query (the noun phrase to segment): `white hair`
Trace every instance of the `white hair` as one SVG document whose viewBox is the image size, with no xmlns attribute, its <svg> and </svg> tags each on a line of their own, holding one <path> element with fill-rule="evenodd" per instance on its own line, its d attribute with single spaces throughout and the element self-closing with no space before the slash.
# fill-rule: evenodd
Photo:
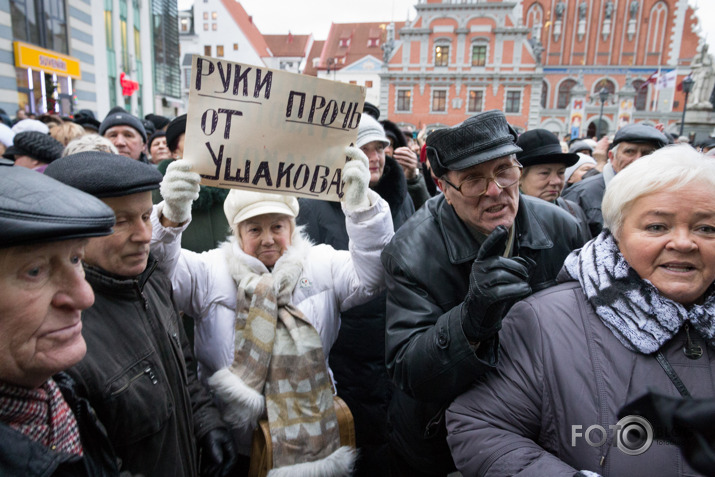
<svg viewBox="0 0 715 477">
<path fill-rule="evenodd" d="M 106 152 L 118 155 L 118 151 L 111 141 L 97 134 L 92 133 L 90 134 L 86 134 L 70 141 L 65 148 L 61 157 L 63 157 L 80 152 L 87 151 L 95 151 Z"/>
<path fill-rule="evenodd" d="M 602 213 L 605 226 L 618 238 L 625 218 L 634 202 L 643 196 L 663 191 L 674 192 L 694 183 L 706 184 L 715 192 L 715 162 L 697 151 L 688 145 L 671 145 L 660 149 L 648 156 L 637 160 L 617 174 L 610 182 L 605 192 L 602 204 Z"/>
</svg>

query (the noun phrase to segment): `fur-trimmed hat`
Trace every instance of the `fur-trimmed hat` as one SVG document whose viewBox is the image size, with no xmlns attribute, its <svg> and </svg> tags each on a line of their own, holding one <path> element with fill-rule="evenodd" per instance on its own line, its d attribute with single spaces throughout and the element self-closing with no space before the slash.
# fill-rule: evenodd
<svg viewBox="0 0 715 477">
<path fill-rule="evenodd" d="M 229 225 L 239 224 L 247 219 L 261 215 L 273 213 L 287 215 L 294 218 L 298 215 L 299 207 L 297 199 L 292 196 L 266 193 L 234 189 L 229 192 L 224 203 L 224 211 Z"/>
<path fill-rule="evenodd" d="M 62 182 L 99 198 L 110 197 L 121 197 L 136 193 L 158 189 L 163 178 L 162 174 L 153 166 L 119 155 L 96 151 L 84 151 L 64 157 L 54 162 L 45 170 L 45 174 Z"/>
<path fill-rule="evenodd" d="M 103 136 L 107 130 L 113 127 L 122 125 L 131 127 L 138 131 L 146 144 L 147 138 L 147 133 L 141 121 L 136 117 L 132 115 L 122 108 L 118 106 L 111 110 L 99 126 L 99 135 Z"/>
<path fill-rule="evenodd" d="M 26 131 L 15 135 L 13 139 L 13 145 L 7 148 L 2 157 L 15 160 L 15 156 L 27 156 L 44 163 L 48 164 L 61 157 L 64 147 L 62 144 L 50 136 L 36 131 Z"/>
</svg>

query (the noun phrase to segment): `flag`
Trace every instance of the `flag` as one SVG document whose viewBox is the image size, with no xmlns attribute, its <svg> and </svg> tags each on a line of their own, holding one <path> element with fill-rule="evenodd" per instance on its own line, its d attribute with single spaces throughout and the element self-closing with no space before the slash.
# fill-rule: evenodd
<svg viewBox="0 0 715 477">
<path fill-rule="evenodd" d="M 676 86 L 677 72 L 675 69 L 661 74 L 656 85 L 656 89 L 661 90 L 659 89 L 664 89 L 673 88 Z"/>
<path fill-rule="evenodd" d="M 656 84 L 658 80 L 659 76 L 659 75 L 658 71 L 655 71 L 642 83 L 639 89 L 640 90 L 644 89 L 645 88 L 650 84 Z"/>
</svg>

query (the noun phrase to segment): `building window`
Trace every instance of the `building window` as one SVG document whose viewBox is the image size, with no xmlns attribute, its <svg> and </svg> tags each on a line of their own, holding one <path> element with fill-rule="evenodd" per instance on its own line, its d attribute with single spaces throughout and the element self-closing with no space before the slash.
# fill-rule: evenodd
<svg viewBox="0 0 715 477">
<path fill-rule="evenodd" d="M 433 90 L 432 93 L 431 112 L 447 112 L 447 90 Z"/>
<path fill-rule="evenodd" d="M 65 0 L 46 0 L 42 1 L 28 0 L 10 0 L 9 5 L 9 11 L 11 16 L 12 36 L 14 40 L 22 41 L 65 54 L 69 53 L 68 46 L 67 26 L 65 14 L 66 10 Z"/>
<path fill-rule="evenodd" d="M 208 31 L 209 29 L 209 24 L 207 23 L 203 23 L 203 29 L 204 31 Z"/>
<path fill-rule="evenodd" d="M 355 80 L 351 80 L 350 79 L 349 84 L 357 85 L 357 81 Z"/>
<path fill-rule="evenodd" d="M 615 84 L 613 81 L 604 78 L 597 82 L 594 86 L 593 90 L 592 97 L 599 98 L 597 101 L 600 105 L 599 93 L 604 87 L 609 93 L 609 97 L 607 98 L 607 102 L 616 103 L 615 88 L 616 90 Z"/>
<path fill-rule="evenodd" d="M 448 66 L 449 62 L 449 46 L 441 45 L 435 46 L 435 61 L 434 66 Z"/>
<path fill-rule="evenodd" d="M 507 91 L 506 94 L 505 113 L 516 114 L 520 113 L 521 93 L 520 91 Z"/>
<path fill-rule="evenodd" d="M 544 109 L 547 107 L 548 97 L 548 84 L 546 81 L 542 81 L 542 88 L 540 104 L 542 109 Z"/>
<path fill-rule="evenodd" d="M 217 11 L 216 13 L 215 11 L 211 13 L 211 16 L 212 20 L 217 20 Z"/>
<path fill-rule="evenodd" d="M 411 112 L 411 95 L 412 91 L 408 89 L 402 89 L 397 91 L 397 104 L 396 111 L 401 112 Z"/>
<path fill-rule="evenodd" d="M 635 80 L 631 83 L 635 91 L 636 95 L 634 99 L 634 106 L 635 110 L 640 111 L 645 111 L 647 107 L 648 88 L 644 85 L 645 81 L 641 80 Z"/>
<path fill-rule="evenodd" d="M 224 49 L 223 45 L 217 45 L 216 48 L 216 56 L 219 57 L 223 57 L 224 55 Z"/>
<path fill-rule="evenodd" d="M 238 43 L 234 43 L 233 45 L 233 49 L 234 51 L 238 51 L 239 47 L 239 44 Z"/>
<path fill-rule="evenodd" d="M 661 1 L 656 3 L 651 9 L 648 25 L 648 52 L 662 52 L 663 50 L 664 41 L 666 37 L 668 10 L 664 2 Z"/>
<path fill-rule="evenodd" d="M 472 55 L 471 66 L 486 66 L 487 46 L 483 44 L 477 45 L 472 45 Z"/>
<path fill-rule="evenodd" d="M 475 113 L 483 111 L 483 94 L 484 94 L 482 90 L 470 90 L 468 93 L 468 98 L 467 113 Z"/>
<path fill-rule="evenodd" d="M 212 29 L 213 31 L 217 31 L 217 25 L 216 23 L 212 23 Z"/>
<path fill-rule="evenodd" d="M 204 48 L 204 56 L 211 56 L 212 52 L 212 48 L 211 45 L 205 45 Z"/>
<path fill-rule="evenodd" d="M 208 20 L 209 18 L 209 12 L 207 11 L 205 12 L 203 12 L 203 18 L 204 20 Z"/>
<path fill-rule="evenodd" d="M 187 18 L 183 18 L 180 20 L 181 32 L 188 32 L 189 30 L 189 19 Z"/>
<path fill-rule="evenodd" d="M 341 38 L 339 41 L 339 47 L 344 48 L 348 47 L 350 44 L 350 38 Z"/>
<path fill-rule="evenodd" d="M 191 77 L 191 68 L 185 68 L 184 71 L 184 77 L 185 87 L 186 89 L 190 89 Z"/>
<path fill-rule="evenodd" d="M 570 107 L 571 91 L 576 84 L 576 81 L 569 79 L 562 82 L 559 86 L 558 92 L 557 109 L 565 109 Z"/>
<path fill-rule="evenodd" d="M 369 80 L 366 80 L 365 82 L 365 86 L 368 88 L 372 88 L 373 86 L 373 81 Z"/>
<path fill-rule="evenodd" d="M 367 40 L 369 41 L 368 42 L 367 46 L 370 47 L 378 47 L 379 45 L 379 38 L 371 38 Z"/>
<path fill-rule="evenodd" d="M 114 50 L 113 20 L 112 11 L 106 11 L 104 12 L 106 39 L 106 44 L 107 50 Z"/>
</svg>

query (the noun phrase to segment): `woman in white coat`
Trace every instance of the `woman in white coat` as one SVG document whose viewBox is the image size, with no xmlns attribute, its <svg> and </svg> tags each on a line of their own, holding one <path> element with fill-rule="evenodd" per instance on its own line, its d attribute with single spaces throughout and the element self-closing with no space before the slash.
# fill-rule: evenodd
<svg viewBox="0 0 715 477">
<path fill-rule="evenodd" d="M 247 191 L 231 190 L 223 207 L 233 233 L 227 242 L 217 249 L 200 254 L 180 249 L 181 233 L 190 221 L 191 202 L 197 194 L 200 177 L 182 160 L 169 165 L 161 190 L 164 201 L 156 206 L 152 218 L 153 227 L 152 250 L 172 280 L 176 302 L 180 309 L 196 318 L 195 345 L 200 375 L 221 401 L 226 419 L 237 431 L 240 450 L 248 455 L 251 432 L 259 418 L 267 414 L 272 437 L 274 467 L 291 475 L 347 475 L 354 464 L 354 454 L 347 448 L 340 448 L 332 400 L 333 388 L 326 359 L 338 334 L 341 311 L 371 300 L 385 288 L 380 253 L 394 233 L 388 204 L 367 187 L 370 176 L 367 159 L 358 148 L 348 148 L 347 154 L 352 160 L 343 167 L 343 205 L 350 242 L 349 251 L 337 251 L 327 245 L 312 245 L 295 223 L 299 202 L 293 197 Z"/>
</svg>

